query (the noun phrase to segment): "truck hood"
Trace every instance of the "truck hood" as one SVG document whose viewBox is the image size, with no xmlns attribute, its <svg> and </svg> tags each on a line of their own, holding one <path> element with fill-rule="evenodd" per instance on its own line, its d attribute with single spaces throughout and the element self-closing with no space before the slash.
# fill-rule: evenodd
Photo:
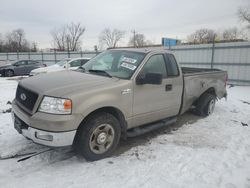
<svg viewBox="0 0 250 188">
<path fill-rule="evenodd" d="M 80 72 L 66 70 L 64 71 L 57 72 L 51 73 L 38 75 L 33 77 L 31 77 L 24 79 L 20 82 L 20 85 L 30 90 L 43 95 L 48 95 L 60 97 L 64 96 L 67 94 L 72 92 L 77 89 L 82 88 L 87 91 L 98 86 L 106 84 L 112 84 L 118 78 L 111 78 L 97 75 L 84 73 Z"/>
</svg>

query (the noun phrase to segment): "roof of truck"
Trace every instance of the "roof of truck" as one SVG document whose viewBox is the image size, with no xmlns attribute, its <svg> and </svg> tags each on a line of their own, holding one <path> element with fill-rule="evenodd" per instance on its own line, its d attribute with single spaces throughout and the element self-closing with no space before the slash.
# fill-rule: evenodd
<svg viewBox="0 0 250 188">
<path fill-rule="evenodd" d="M 155 52 L 159 51 L 170 52 L 169 50 L 165 49 L 162 47 L 152 47 L 150 48 L 120 48 L 108 49 L 111 50 L 124 50 L 137 52 L 144 53 Z"/>
</svg>

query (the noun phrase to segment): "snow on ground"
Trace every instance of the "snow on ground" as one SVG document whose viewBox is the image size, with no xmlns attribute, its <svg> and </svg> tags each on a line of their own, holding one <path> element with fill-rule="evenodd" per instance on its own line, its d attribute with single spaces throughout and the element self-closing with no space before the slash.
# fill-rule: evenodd
<svg viewBox="0 0 250 188">
<path fill-rule="evenodd" d="M 69 148 L 63 148 L 50 151 L 29 159 L 19 163 L 16 159 L 0 160 L 0 187 L 98 187 L 106 187 L 110 188 L 115 187 L 172 187 L 176 188 L 183 187 L 224 187 L 228 188 L 241 187 L 250 187 L 250 87 L 238 87 L 228 88 L 228 100 L 220 100 L 217 104 L 214 114 L 206 118 L 200 118 L 189 113 L 184 114 L 177 123 L 167 128 L 134 138 L 122 142 L 113 157 L 94 162 L 88 162 L 71 152 Z M 5 103 L 14 98 L 17 81 L 4 78 L 0 78 L 0 157 L 9 156 L 18 152 L 25 152 L 46 150 L 46 147 L 37 145 L 27 140 L 16 132 L 13 126 L 10 113 L 1 113 L 3 111 L 11 107 Z"/>
</svg>

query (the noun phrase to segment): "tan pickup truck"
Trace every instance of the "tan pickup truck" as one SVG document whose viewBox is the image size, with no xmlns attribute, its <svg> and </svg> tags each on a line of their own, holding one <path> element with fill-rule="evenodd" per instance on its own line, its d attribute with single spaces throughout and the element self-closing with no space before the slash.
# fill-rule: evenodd
<svg viewBox="0 0 250 188">
<path fill-rule="evenodd" d="M 226 90 L 227 72 L 215 69 L 181 68 L 176 61 L 174 56 L 170 51 L 155 49 L 112 49 L 104 52 L 89 61 L 77 71 L 65 71 L 41 75 L 21 80 L 17 88 L 16 97 L 12 103 L 13 109 L 12 113 L 14 121 L 14 126 L 19 133 L 39 144 L 56 147 L 73 145 L 76 150 L 88 160 L 97 160 L 109 156 L 114 150 L 118 144 L 121 137 L 125 138 L 138 135 L 175 122 L 177 117 L 192 107 L 195 108 L 196 113 L 202 116 L 210 115 L 214 110 L 216 99 L 220 99 L 226 96 Z"/>
</svg>

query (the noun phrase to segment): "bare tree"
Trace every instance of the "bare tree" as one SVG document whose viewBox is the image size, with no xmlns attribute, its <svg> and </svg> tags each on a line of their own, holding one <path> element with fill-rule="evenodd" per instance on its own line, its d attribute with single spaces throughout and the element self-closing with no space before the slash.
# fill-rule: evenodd
<svg viewBox="0 0 250 188">
<path fill-rule="evenodd" d="M 248 22 L 249 25 L 250 23 L 250 8 L 248 7 L 243 7 L 245 8 L 242 7 L 238 9 L 238 13 L 240 20 L 245 21 L 243 22 Z"/>
<path fill-rule="evenodd" d="M 136 33 L 138 34 L 135 34 L 130 38 L 129 43 L 130 46 L 138 47 L 142 47 L 146 45 L 147 45 L 146 39 L 144 35 L 145 34 Z"/>
<path fill-rule="evenodd" d="M 85 27 L 84 27 L 79 23 L 76 24 L 72 22 L 72 23 L 69 24 L 61 27 L 60 28 L 56 28 L 50 32 L 53 39 L 53 43 L 56 48 L 63 51 L 67 50 L 70 51 L 75 51 L 80 49 L 81 43 L 81 38 L 85 31 Z"/>
<path fill-rule="evenodd" d="M 6 33 L 5 38 L 2 38 L 0 34 L 0 52 L 26 52 L 31 51 L 31 44 L 25 37 L 25 33 L 23 29 L 16 29 L 10 32 Z"/>
<path fill-rule="evenodd" d="M 213 41 L 215 36 L 217 36 L 216 32 L 213 30 L 205 28 L 201 28 L 203 29 L 200 29 L 196 31 L 192 34 L 189 36 L 188 37 L 188 42 L 197 43 L 208 43 Z"/>
<path fill-rule="evenodd" d="M 80 48 L 81 42 L 80 38 L 82 38 L 80 37 L 84 34 L 85 30 L 85 27 L 82 27 L 80 23 L 74 24 L 73 22 L 67 26 L 67 29 L 68 31 L 66 39 L 67 43 L 67 48 L 72 50 L 73 51 L 74 51 Z"/>
<path fill-rule="evenodd" d="M 51 31 L 51 35 L 53 39 L 53 44 L 55 47 L 56 48 L 61 51 L 67 50 L 66 49 L 66 27 L 64 26 L 60 28 L 58 28 L 60 29 L 56 28 Z"/>
<path fill-rule="evenodd" d="M 125 33 L 124 31 L 116 29 L 113 29 L 112 31 L 108 28 L 107 28 L 103 30 L 99 36 L 99 42 L 103 45 L 107 46 L 109 48 L 113 48 L 117 47 L 118 42 L 120 42 L 123 37 L 124 37 Z"/>
<path fill-rule="evenodd" d="M 11 32 L 6 34 L 6 42 L 5 46 L 7 50 L 8 51 L 12 52 L 19 51 L 29 51 L 29 43 L 25 38 L 25 33 L 23 29 L 16 29 Z"/>
<path fill-rule="evenodd" d="M 38 50 L 37 43 L 33 41 L 31 45 L 30 51 L 35 52 L 39 51 Z"/>
<path fill-rule="evenodd" d="M 222 34 L 222 39 L 225 40 L 234 40 L 239 39 L 240 35 L 240 32 L 238 28 L 237 27 L 233 27 L 231 28 L 225 29 Z"/>
</svg>

